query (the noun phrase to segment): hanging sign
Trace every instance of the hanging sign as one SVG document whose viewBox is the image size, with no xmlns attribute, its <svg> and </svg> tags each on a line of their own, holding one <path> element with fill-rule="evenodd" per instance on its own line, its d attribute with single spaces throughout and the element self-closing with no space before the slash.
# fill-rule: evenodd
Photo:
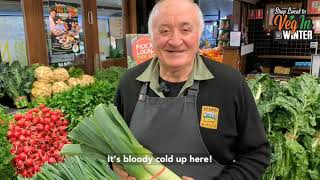
<svg viewBox="0 0 320 180">
<path fill-rule="evenodd" d="M 148 34 L 127 34 L 126 36 L 128 64 L 128 68 L 132 67 L 138 64 L 140 64 L 148 60 L 150 60 L 154 57 L 154 53 L 152 43 L 150 38 Z"/>
</svg>

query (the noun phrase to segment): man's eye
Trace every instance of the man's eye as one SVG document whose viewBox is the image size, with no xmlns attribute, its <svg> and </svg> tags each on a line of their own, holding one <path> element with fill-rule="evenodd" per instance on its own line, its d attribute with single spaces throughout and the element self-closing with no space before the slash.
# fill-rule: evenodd
<svg viewBox="0 0 320 180">
<path fill-rule="evenodd" d="M 160 30 L 160 33 L 164 34 L 162 33 L 168 33 L 170 31 L 166 30 Z"/>
<path fill-rule="evenodd" d="M 182 32 L 188 33 L 186 32 L 191 32 L 191 29 L 189 28 L 182 28 Z"/>
</svg>

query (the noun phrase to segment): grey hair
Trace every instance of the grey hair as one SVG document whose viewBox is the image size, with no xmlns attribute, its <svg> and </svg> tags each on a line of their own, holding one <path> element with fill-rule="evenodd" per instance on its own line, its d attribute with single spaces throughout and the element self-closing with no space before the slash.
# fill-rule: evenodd
<svg viewBox="0 0 320 180">
<path fill-rule="evenodd" d="M 161 0 L 156 3 L 156 4 L 153 8 L 149 16 L 148 23 L 148 33 L 150 36 L 152 40 L 153 38 L 152 26 L 153 24 L 153 18 L 157 9 L 158 9 L 160 4 L 166 0 Z M 201 37 L 201 35 L 204 29 L 204 21 L 203 14 L 200 8 L 197 4 L 192 1 L 194 0 L 189 0 L 189 2 L 193 4 L 195 7 L 197 11 L 197 13 L 199 20 L 200 25 L 200 29 L 199 40 Z"/>
</svg>

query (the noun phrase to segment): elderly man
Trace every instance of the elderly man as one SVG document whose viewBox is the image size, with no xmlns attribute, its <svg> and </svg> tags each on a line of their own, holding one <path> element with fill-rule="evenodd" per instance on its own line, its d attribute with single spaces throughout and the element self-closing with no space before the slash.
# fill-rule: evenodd
<svg viewBox="0 0 320 180">
<path fill-rule="evenodd" d="M 116 105 L 138 140 L 147 148 L 155 153 L 170 153 L 178 155 L 186 154 L 207 156 L 211 155 L 216 161 L 210 163 L 182 165 L 174 164 L 166 164 L 169 168 L 184 179 L 257 180 L 261 177 L 270 160 L 270 147 L 252 95 L 244 79 L 240 73 L 222 64 L 208 60 L 198 55 L 199 42 L 203 27 L 203 19 L 201 11 L 197 5 L 190 0 L 162 0 L 157 3 L 151 13 L 148 24 L 151 37 L 156 57 L 152 60 L 128 70 L 122 78 L 116 96 Z M 114 170 L 124 179 L 135 179 L 127 174 L 116 165 Z"/>
</svg>

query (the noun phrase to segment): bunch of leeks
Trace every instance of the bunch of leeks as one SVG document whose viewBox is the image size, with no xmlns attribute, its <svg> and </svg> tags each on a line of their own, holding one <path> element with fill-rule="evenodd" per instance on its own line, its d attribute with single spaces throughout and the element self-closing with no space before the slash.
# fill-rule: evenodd
<svg viewBox="0 0 320 180">
<path fill-rule="evenodd" d="M 121 161 L 116 163 L 122 166 L 129 175 L 135 177 L 139 180 L 149 180 L 153 179 L 164 180 L 170 179 L 171 180 L 181 180 L 181 178 L 153 158 L 152 153 L 141 145 L 136 139 L 130 130 L 115 106 L 111 104 L 107 105 L 101 104 L 96 107 L 93 115 L 86 118 L 81 122 L 69 133 L 69 137 L 80 144 L 68 144 L 63 147 L 61 154 L 70 155 L 79 155 L 99 159 L 108 160 L 108 156 L 112 156 L 114 155 L 122 159 L 124 154 L 128 155 L 129 154 L 133 157 L 142 157 L 147 156 L 152 158 L 152 163 L 128 163 Z"/>
<path fill-rule="evenodd" d="M 63 180 L 67 179 L 82 180 L 97 180 L 102 179 L 115 180 L 119 180 L 116 174 L 108 167 L 108 162 L 101 160 L 96 160 L 79 156 L 72 157 L 67 157 L 63 163 L 46 164 L 41 168 L 41 172 L 29 179 L 18 176 L 18 180 Z"/>
</svg>

